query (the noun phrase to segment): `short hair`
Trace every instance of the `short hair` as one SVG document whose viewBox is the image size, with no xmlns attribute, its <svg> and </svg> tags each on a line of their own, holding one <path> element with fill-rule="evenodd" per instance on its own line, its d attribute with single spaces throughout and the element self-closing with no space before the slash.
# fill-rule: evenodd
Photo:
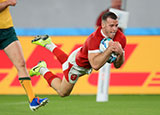
<svg viewBox="0 0 160 115">
<path fill-rule="evenodd" d="M 111 18 L 115 20 L 118 18 L 116 14 L 112 12 L 106 12 L 102 15 L 102 19 L 104 22 L 107 18 Z"/>
</svg>

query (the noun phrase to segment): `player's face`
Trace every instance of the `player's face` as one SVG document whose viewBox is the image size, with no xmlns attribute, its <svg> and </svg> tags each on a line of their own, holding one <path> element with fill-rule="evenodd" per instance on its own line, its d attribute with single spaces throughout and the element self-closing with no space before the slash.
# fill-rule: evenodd
<svg viewBox="0 0 160 115">
<path fill-rule="evenodd" d="M 111 18 L 107 18 L 106 21 L 103 22 L 102 29 L 105 35 L 110 38 L 113 39 L 118 29 L 118 19 L 116 19 L 116 20 Z"/>
</svg>

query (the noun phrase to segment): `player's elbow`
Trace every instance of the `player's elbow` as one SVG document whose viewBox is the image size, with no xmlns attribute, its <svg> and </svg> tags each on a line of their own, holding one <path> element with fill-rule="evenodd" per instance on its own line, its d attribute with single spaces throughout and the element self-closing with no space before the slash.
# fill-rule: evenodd
<svg viewBox="0 0 160 115">
<path fill-rule="evenodd" d="M 58 92 L 59 96 L 62 97 L 66 97 L 70 95 L 70 93 L 68 92 Z"/>
<path fill-rule="evenodd" d="M 117 69 L 121 67 L 122 66 L 113 66 Z"/>
<path fill-rule="evenodd" d="M 60 97 L 66 97 L 70 95 L 71 94 L 60 94 Z"/>
<path fill-rule="evenodd" d="M 121 67 L 122 65 L 122 63 L 118 64 L 120 63 L 116 64 L 118 63 L 114 63 L 114 67 L 117 69 Z"/>
<path fill-rule="evenodd" d="M 92 68 L 97 71 L 101 68 L 97 65 L 93 65 Z"/>
</svg>

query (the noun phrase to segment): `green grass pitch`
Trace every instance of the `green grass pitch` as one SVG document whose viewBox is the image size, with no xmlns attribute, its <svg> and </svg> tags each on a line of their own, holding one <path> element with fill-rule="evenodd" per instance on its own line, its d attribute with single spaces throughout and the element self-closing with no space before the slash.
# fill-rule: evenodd
<svg viewBox="0 0 160 115">
<path fill-rule="evenodd" d="M 109 101 L 107 102 L 96 102 L 96 96 L 94 95 L 72 95 L 68 97 L 62 98 L 56 95 L 41 95 L 38 97 L 48 97 L 49 99 L 49 103 L 45 106 L 41 108 L 38 109 L 38 111 L 32 112 L 29 107 L 29 105 L 27 101 L 27 96 L 23 95 L 0 95 L 0 115 L 160 115 L 160 95 L 110 95 L 109 97 Z"/>
</svg>

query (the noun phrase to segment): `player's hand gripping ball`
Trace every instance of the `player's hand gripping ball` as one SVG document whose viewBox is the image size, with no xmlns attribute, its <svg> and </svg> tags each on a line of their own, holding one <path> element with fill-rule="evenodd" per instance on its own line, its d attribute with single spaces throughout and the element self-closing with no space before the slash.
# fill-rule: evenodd
<svg viewBox="0 0 160 115">
<path fill-rule="evenodd" d="M 109 42 L 113 40 L 109 38 L 105 38 L 101 40 L 99 48 L 100 52 L 104 52 L 108 47 L 109 46 Z M 107 62 L 110 63 L 114 62 L 117 58 L 117 55 L 113 52 Z"/>
</svg>

